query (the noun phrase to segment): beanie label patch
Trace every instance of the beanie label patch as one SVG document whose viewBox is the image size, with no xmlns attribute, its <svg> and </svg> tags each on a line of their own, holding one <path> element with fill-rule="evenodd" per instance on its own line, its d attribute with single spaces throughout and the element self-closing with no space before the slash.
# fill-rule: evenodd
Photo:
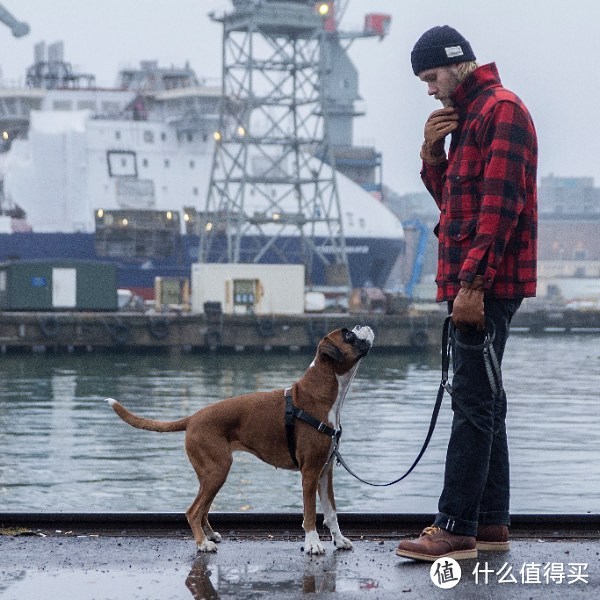
<svg viewBox="0 0 600 600">
<path fill-rule="evenodd" d="M 456 57 L 458 56 L 462 56 L 464 53 L 461 46 L 450 46 L 444 48 L 447 57 L 450 58 Z"/>
</svg>

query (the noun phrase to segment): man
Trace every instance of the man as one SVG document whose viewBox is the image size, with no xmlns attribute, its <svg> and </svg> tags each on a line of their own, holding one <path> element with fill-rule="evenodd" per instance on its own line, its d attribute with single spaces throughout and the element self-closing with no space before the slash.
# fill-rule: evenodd
<svg viewBox="0 0 600 600">
<path fill-rule="evenodd" d="M 524 298 L 536 295 L 537 226 L 536 177 L 537 165 L 537 138 L 531 118 L 521 99 L 502 86 L 495 63 L 479 66 L 469 42 L 453 28 L 444 26 L 431 28 L 416 43 L 410 57 L 414 73 L 428 85 L 428 93 L 441 101 L 445 108 L 434 111 L 426 122 L 422 150 L 422 180 L 440 208 L 440 221 L 435 231 L 439 241 L 437 301 L 446 301 L 454 323 L 452 399 L 453 421 L 446 459 L 444 485 L 433 526 L 426 528 L 417 540 L 400 542 L 397 555 L 430 562 L 444 556 L 456 559 L 476 558 L 478 549 L 506 551 L 509 547 L 509 463 L 506 430 L 506 395 L 492 391 L 481 348 L 485 329 L 493 334 L 493 345 L 500 362 L 509 332 L 510 321 Z M 449 133 L 451 137 L 447 156 L 444 142 Z"/>
</svg>

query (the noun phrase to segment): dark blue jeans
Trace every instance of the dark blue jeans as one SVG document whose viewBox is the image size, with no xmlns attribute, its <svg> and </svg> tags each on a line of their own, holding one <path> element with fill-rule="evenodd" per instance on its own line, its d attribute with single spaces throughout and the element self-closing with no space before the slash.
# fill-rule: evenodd
<svg viewBox="0 0 600 600">
<path fill-rule="evenodd" d="M 482 351 L 463 347 L 483 344 L 484 334 L 474 330 L 467 332 L 456 331 L 452 346 L 453 368 L 452 390 L 452 408 L 454 412 L 451 433 L 446 456 L 444 487 L 438 503 L 438 514 L 433 524 L 457 534 L 476 536 L 477 524 L 509 525 L 509 497 L 510 493 L 509 458 L 506 429 L 507 402 L 505 393 L 494 397 L 486 371 Z M 522 300 L 485 299 L 486 322 L 492 321 L 495 334 L 493 345 L 499 361 L 501 363 L 512 317 L 520 306 Z"/>
</svg>

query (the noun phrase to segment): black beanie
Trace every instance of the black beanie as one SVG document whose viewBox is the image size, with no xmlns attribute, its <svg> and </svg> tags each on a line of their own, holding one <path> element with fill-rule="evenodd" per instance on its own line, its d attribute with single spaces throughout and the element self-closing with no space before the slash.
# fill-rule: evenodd
<svg viewBox="0 0 600 600">
<path fill-rule="evenodd" d="M 424 70 L 464 62 L 474 61 L 476 57 L 468 41 L 457 31 L 448 25 L 432 27 L 422 35 L 416 43 L 411 54 L 411 61 L 414 74 L 417 75 Z"/>
</svg>

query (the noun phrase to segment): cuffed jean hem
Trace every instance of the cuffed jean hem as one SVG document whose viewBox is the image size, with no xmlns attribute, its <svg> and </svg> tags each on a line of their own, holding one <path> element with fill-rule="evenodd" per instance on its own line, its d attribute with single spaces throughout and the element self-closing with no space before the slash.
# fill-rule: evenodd
<svg viewBox="0 0 600 600">
<path fill-rule="evenodd" d="M 438 513 L 434 522 L 434 525 L 453 534 L 476 537 L 478 523 L 456 518 L 443 513 Z"/>
<path fill-rule="evenodd" d="M 491 511 L 487 512 L 479 512 L 478 519 L 479 525 L 501 525 L 510 526 L 510 515 L 503 511 Z"/>
</svg>

